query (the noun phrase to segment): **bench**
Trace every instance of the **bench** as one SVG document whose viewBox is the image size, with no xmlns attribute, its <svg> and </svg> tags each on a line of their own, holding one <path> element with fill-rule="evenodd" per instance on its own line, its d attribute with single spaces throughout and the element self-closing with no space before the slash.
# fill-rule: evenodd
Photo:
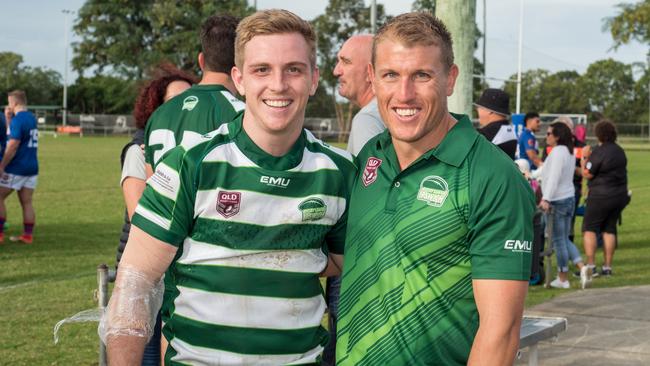
<svg viewBox="0 0 650 366">
<path fill-rule="evenodd" d="M 560 333 L 566 331 L 567 327 L 567 319 L 564 318 L 548 317 L 524 316 L 521 327 L 520 336 L 520 343 L 519 345 L 520 351 L 525 348 L 529 348 L 528 363 L 529 366 L 538 366 L 538 343 L 541 341 L 551 339 L 555 337 Z"/>
</svg>

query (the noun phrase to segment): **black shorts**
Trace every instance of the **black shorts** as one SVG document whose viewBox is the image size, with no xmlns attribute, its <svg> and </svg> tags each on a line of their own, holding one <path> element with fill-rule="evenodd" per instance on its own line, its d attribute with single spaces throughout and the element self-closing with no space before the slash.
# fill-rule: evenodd
<svg viewBox="0 0 650 366">
<path fill-rule="evenodd" d="M 603 197 L 587 197 L 586 206 L 582 228 L 583 232 L 587 231 L 594 232 L 603 232 L 617 235 L 617 222 L 619 219 L 622 211 L 625 207 L 629 199 L 626 194 L 625 196 Z"/>
</svg>

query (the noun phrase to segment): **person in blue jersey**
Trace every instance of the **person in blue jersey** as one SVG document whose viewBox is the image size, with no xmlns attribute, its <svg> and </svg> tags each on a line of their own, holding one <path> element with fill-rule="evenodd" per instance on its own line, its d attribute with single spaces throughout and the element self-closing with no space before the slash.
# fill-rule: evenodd
<svg viewBox="0 0 650 366">
<path fill-rule="evenodd" d="M 13 191 L 17 192 L 23 213 L 24 232 L 20 235 L 10 237 L 10 241 L 17 241 L 27 244 L 31 244 L 33 240 L 33 231 L 35 220 L 35 214 L 32 202 L 33 194 L 37 184 L 38 168 L 37 152 L 38 140 L 37 122 L 34 116 L 27 108 L 27 100 L 25 92 L 21 90 L 14 90 L 8 94 L 8 105 L 5 111 L 5 117 L 8 123 L 7 145 L 0 164 L 0 242 L 4 242 L 4 224 L 6 220 L 6 211 L 5 200 Z"/>
<path fill-rule="evenodd" d="M 519 149 L 519 158 L 527 160 L 532 171 L 538 168 L 543 164 L 542 160 L 539 156 L 539 147 L 535 135 L 535 133 L 539 131 L 540 123 L 540 118 L 538 113 L 534 112 L 530 112 L 525 115 L 524 119 L 525 127 L 518 139 Z"/>
<path fill-rule="evenodd" d="M 6 147 L 7 137 L 6 130 L 7 132 L 7 127 L 6 120 L 4 114 L 0 114 L 0 160 L 2 159 Z"/>
</svg>

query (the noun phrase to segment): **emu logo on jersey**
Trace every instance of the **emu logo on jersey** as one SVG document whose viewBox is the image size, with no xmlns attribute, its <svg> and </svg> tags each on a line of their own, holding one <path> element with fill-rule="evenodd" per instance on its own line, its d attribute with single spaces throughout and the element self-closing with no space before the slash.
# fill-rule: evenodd
<svg viewBox="0 0 650 366">
<path fill-rule="evenodd" d="M 266 176 L 261 176 L 260 181 L 260 182 L 265 184 L 269 186 L 273 186 L 277 187 L 284 188 L 288 187 L 290 180 L 289 178 L 274 177 Z"/>
<path fill-rule="evenodd" d="M 217 212 L 226 218 L 232 217 L 238 213 L 240 209 L 241 197 L 241 192 L 235 192 L 221 191 L 218 192 L 217 205 Z"/>
<path fill-rule="evenodd" d="M 298 207 L 302 214 L 302 221 L 315 221 L 323 218 L 326 214 L 327 206 L 322 199 L 313 197 L 307 199 L 300 203 Z"/>
<path fill-rule="evenodd" d="M 532 250 L 532 242 L 530 241 L 510 240 L 506 240 L 505 242 L 504 249 L 509 250 L 513 252 L 531 252 Z"/>
<path fill-rule="evenodd" d="M 367 187 L 371 184 L 377 179 L 378 175 L 377 171 L 381 164 L 383 160 L 373 157 L 369 157 L 366 164 L 364 171 L 362 175 L 362 182 L 365 187 Z"/>
<path fill-rule="evenodd" d="M 431 206 L 437 207 L 441 207 L 444 203 L 448 195 L 449 191 L 447 182 L 442 178 L 438 176 L 427 176 L 422 181 L 417 195 L 417 199 L 423 201 Z"/>
<path fill-rule="evenodd" d="M 199 101 L 198 97 L 194 96 L 187 96 L 183 101 L 182 111 L 183 110 L 185 110 L 192 111 L 198 103 Z"/>
</svg>

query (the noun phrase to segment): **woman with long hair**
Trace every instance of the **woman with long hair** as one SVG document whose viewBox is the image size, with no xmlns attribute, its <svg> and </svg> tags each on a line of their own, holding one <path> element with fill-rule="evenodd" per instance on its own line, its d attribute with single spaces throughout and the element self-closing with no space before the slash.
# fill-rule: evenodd
<svg viewBox="0 0 650 366">
<path fill-rule="evenodd" d="M 565 289 L 571 288 L 568 280 L 569 266 L 569 261 L 573 262 L 580 270 L 581 285 L 584 289 L 591 279 L 578 250 L 569 237 L 574 206 L 574 192 L 573 179 L 576 161 L 573 152 L 573 140 L 571 130 L 563 123 L 557 122 L 550 125 L 547 131 L 546 143 L 553 147 L 541 170 L 541 177 L 542 199 L 539 206 L 547 215 L 547 222 L 552 225 L 552 244 L 556 252 L 558 275 L 556 279 L 550 283 L 551 287 Z"/>
</svg>

